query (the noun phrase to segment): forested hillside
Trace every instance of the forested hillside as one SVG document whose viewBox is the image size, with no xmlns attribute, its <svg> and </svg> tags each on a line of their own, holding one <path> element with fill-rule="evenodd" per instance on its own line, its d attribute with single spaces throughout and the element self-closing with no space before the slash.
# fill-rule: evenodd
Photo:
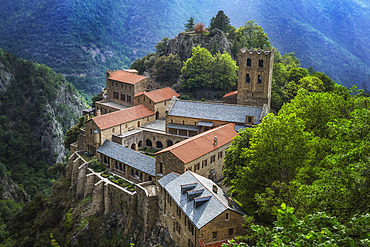
<svg viewBox="0 0 370 247">
<path fill-rule="evenodd" d="M 21 0 L 14 1 L 0 0 L 0 47 L 12 52 L 21 57 L 43 63 L 61 73 L 81 91 L 90 95 L 99 91 L 104 85 L 105 69 L 128 68 L 133 60 L 153 50 L 154 45 L 164 37 L 173 37 L 184 29 L 184 23 L 193 15 L 195 22 L 203 22 L 207 27 L 212 16 L 222 9 L 231 17 L 231 24 L 238 28 L 249 20 L 254 19 L 264 28 L 270 38 L 272 44 L 284 53 L 295 52 L 304 67 L 313 66 L 315 70 L 321 71 L 329 75 L 336 81 L 346 86 L 369 84 L 369 53 L 365 47 L 369 42 L 369 6 L 366 2 L 347 0 L 334 4 L 318 1 L 301 0 L 297 2 L 287 1 L 274 1 L 270 2 L 253 0 L 247 3 L 238 0 L 228 1 L 183 1 L 168 0 L 164 1 L 138 1 L 134 2 L 125 0 L 116 1 L 104 0 L 88 2 L 80 0 L 68 1 L 43 0 L 39 1 L 33 0 L 29 1 Z"/>
<path fill-rule="evenodd" d="M 51 178 L 47 173 L 48 167 L 63 160 L 65 154 L 65 150 L 63 145 L 64 135 L 68 128 L 73 125 L 85 104 L 73 85 L 67 82 L 63 76 L 54 72 L 46 66 L 23 60 L 0 49 L 0 156 L 0 163 L 3 163 L 15 182 L 22 185 L 29 195 L 40 193 L 45 193 L 50 190 Z"/>
</svg>

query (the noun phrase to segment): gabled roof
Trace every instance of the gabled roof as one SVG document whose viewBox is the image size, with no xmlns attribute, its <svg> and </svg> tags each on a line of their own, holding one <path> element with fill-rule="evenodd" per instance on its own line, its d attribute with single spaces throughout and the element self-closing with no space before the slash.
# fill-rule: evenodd
<svg viewBox="0 0 370 247">
<path fill-rule="evenodd" d="M 116 126 L 142 118 L 154 115 L 154 112 L 153 112 L 145 106 L 143 105 L 140 105 L 136 106 L 121 110 L 106 114 L 92 118 L 91 120 L 95 122 L 98 127 L 102 130 Z"/>
<path fill-rule="evenodd" d="M 108 78 L 110 80 L 112 80 L 126 83 L 130 84 L 134 84 L 133 85 L 144 79 L 146 79 L 146 77 L 131 73 L 123 71 L 124 70 L 120 70 L 112 72 Z"/>
<path fill-rule="evenodd" d="M 228 93 L 223 96 L 223 98 L 231 96 L 236 95 L 238 94 L 238 90 L 234 91 Z"/>
<path fill-rule="evenodd" d="M 171 173 L 158 180 L 158 183 L 163 187 L 192 222 L 198 230 L 214 219 L 223 212 L 229 209 L 243 215 L 246 213 L 233 201 L 229 204 L 229 196 L 211 180 L 208 179 L 190 171 L 188 171 L 179 176 L 175 176 Z M 195 198 L 205 198 L 208 200 L 194 208 L 194 199 L 190 200 L 188 200 L 187 192 L 183 193 L 181 191 L 181 185 L 182 185 L 191 183 L 196 183 L 196 186 L 191 190 L 198 190 L 202 191 L 202 194 Z M 213 191 L 213 186 L 217 186 L 217 192 Z M 168 181 L 172 179 L 172 181 Z"/>
<path fill-rule="evenodd" d="M 146 155 L 140 153 L 135 151 L 113 142 L 106 139 L 103 144 L 96 151 L 116 160 L 152 176 L 155 176 L 155 159 Z"/>
<path fill-rule="evenodd" d="M 141 92 L 135 95 L 135 97 L 137 97 L 144 94 L 145 95 L 155 103 L 161 102 L 163 101 L 172 99 L 173 96 L 177 97 L 181 96 L 169 87 L 165 87 L 167 88 L 164 88 L 148 92 Z"/>
<path fill-rule="evenodd" d="M 158 154 L 166 152 L 170 152 L 186 164 L 228 143 L 232 141 L 232 138 L 238 134 L 235 130 L 235 124 L 230 123 L 225 125 L 209 130 L 200 134 L 187 139 L 180 142 L 164 149 L 156 153 Z M 215 148 L 214 143 L 215 137 L 217 137 L 217 145 Z"/>
<path fill-rule="evenodd" d="M 200 119 L 205 120 L 215 120 L 229 122 L 239 124 L 246 124 L 246 116 L 253 116 L 255 120 L 254 124 L 259 124 L 263 111 L 263 107 L 256 107 L 236 105 L 224 104 L 207 103 L 199 102 L 176 100 L 173 105 L 168 114 L 170 116 L 176 116 L 183 117 Z"/>
</svg>

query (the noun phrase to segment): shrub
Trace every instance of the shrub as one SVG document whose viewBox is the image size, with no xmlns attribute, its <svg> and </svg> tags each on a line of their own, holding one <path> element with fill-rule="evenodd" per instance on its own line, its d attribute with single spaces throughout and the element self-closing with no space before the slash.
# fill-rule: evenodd
<svg viewBox="0 0 370 247">
<path fill-rule="evenodd" d="M 194 29 L 195 33 L 202 33 L 207 31 L 203 23 L 197 23 Z"/>
</svg>

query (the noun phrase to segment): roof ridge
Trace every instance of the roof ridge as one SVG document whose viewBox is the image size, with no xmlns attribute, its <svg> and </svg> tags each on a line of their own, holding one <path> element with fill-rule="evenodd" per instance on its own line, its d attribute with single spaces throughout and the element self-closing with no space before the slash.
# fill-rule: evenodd
<svg viewBox="0 0 370 247">
<path fill-rule="evenodd" d="M 214 192 L 208 189 L 207 186 L 203 185 L 205 184 L 201 182 L 202 181 L 197 178 L 199 177 L 194 176 L 194 174 L 199 175 L 191 171 L 186 171 L 188 172 L 196 179 L 201 183 L 203 187 L 209 191 L 218 201 L 226 207 L 226 209 L 229 209 L 229 207 L 224 204 L 214 193 Z"/>
<path fill-rule="evenodd" d="M 199 134 L 184 140 L 178 143 L 164 149 L 156 153 L 161 153 L 172 150 L 186 144 L 191 141 L 195 139 L 197 139 L 209 134 L 223 127 L 230 125 L 236 125 L 233 123 L 227 123 L 229 124 L 225 124 L 212 129 Z"/>
</svg>

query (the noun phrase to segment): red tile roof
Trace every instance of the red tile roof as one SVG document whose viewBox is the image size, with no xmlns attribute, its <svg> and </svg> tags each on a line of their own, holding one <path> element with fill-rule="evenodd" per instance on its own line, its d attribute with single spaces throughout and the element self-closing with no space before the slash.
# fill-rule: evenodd
<svg viewBox="0 0 370 247">
<path fill-rule="evenodd" d="M 143 105 L 139 105 L 137 106 L 136 106 L 106 114 L 92 118 L 92 119 L 100 129 L 101 130 L 107 129 L 116 126 L 142 118 L 154 115 L 154 112 L 153 112 L 145 106 Z"/>
<path fill-rule="evenodd" d="M 170 100 L 173 96 L 179 97 L 180 95 L 170 88 L 169 87 L 165 87 L 167 88 L 164 88 L 148 92 L 141 92 L 135 95 L 135 97 L 139 96 L 143 94 L 145 95 L 155 103 L 161 102 L 166 100 Z"/>
<path fill-rule="evenodd" d="M 109 80 L 113 80 L 130 84 L 134 85 L 135 84 L 146 78 L 146 77 L 131 73 L 123 71 L 124 70 L 121 70 L 112 72 L 108 78 Z"/>
<path fill-rule="evenodd" d="M 170 152 L 186 164 L 228 143 L 232 141 L 232 138 L 238 134 L 235 130 L 235 124 L 231 123 L 212 129 L 190 138 L 173 145 L 162 150 L 156 153 Z M 217 147 L 214 146 L 214 137 L 217 137 Z"/>
<path fill-rule="evenodd" d="M 236 95 L 238 94 L 238 90 L 234 91 L 228 93 L 223 96 L 224 98 L 227 97 L 231 96 Z"/>
</svg>

